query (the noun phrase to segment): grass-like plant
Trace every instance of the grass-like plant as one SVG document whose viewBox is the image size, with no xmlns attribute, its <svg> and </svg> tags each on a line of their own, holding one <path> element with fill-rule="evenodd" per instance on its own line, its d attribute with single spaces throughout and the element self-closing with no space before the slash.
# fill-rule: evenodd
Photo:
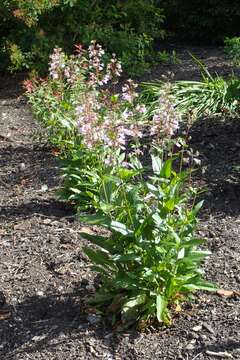
<svg viewBox="0 0 240 360">
<path fill-rule="evenodd" d="M 172 96 L 172 100 L 177 110 L 185 116 L 189 114 L 193 115 L 197 117 L 205 115 L 214 115 L 218 113 L 227 113 L 232 115 L 238 113 L 240 109 L 240 105 L 239 101 L 240 95 L 240 80 L 236 77 L 232 77 L 227 80 L 217 74 L 212 76 L 204 64 L 194 57 L 194 59 L 199 65 L 202 71 L 202 80 L 200 81 L 181 80 L 172 82 L 169 86 L 169 91 Z M 157 82 L 143 84 L 143 98 L 150 107 L 153 113 L 158 106 L 159 99 L 166 84 L 164 81 L 155 81 Z"/>
</svg>

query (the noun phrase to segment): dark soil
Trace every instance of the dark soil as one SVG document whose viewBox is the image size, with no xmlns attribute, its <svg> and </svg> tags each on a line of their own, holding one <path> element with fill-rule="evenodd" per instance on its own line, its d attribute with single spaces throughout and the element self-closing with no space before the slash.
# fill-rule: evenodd
<svg viewBox="0 0 240 360">
<path fill-rule="evenodd" d="M 169 328 L 149 329 L 145 334 L 132 331 L 117 334 L 99 318 L 85 314 L 83 299 L 91 295 L 95 284 L 95 276 L 90 270 L 88 261 L 81 251 L 84 242 L 79 235 L 79 231 L 84 225 L 74 219 L 73 211 L 69 206 L 58 201 L 54 194 L 60 180 L 56 160 L 47 146 L 41 143 L 32 136 L 39 128 L 33 119 L 24 99 L 20 95 L 19 78 L 1 78 L 0 87 L 0 232 L 1 243 L 0 280 L 0 359 L 29 359 L 34 360 L 41 359 L 58 360 L 77 359 L 136 360 L 158 359 L 211 360 L 225 358 L 240 359 L 239 317 L 240 313 L 240 265 L 240 119 L 203 119 L 195 123 L 191 132 L 193 148 L 199 151 L 202 161 L 203 173 L 196 174 L 195 181 L 208 188 L 203 195 L 205 203 L 201 216 L 199 234 L 207 238 L 207 246 L 213 253 L 204 266 L 207 279 L 215 282 L 223 289 L 237 291 L 230 296 L 220 296 L 216 294 L 199 293 L 191 303 L 186 305 L 184 309 Z M 187 54 L 187 49 L 181 49 L 182 64 L 168 67 L 164 66 L 154 70 L 152 77 L 158 77 L 168 70 L 174 70 L 177 78 L 197 79 L 200 73 Z M 197 54 L 215 69 L 220 69 L 223 74 L 230 73 L 230 68 L 221 49 L 205 48 L 197 48 Z"/>
</svg>

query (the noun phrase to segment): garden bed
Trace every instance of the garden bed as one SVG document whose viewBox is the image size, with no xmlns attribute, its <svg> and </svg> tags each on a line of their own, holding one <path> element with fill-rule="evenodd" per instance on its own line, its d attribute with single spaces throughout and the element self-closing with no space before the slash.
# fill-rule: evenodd
<svg viewBox="0 0 240 360">
<path fill-rule="evenodd" d="M 90 270 L 88 260 L 81 250 L 86 241 L 80 238 L 79 231 L 85 226 L 76 221 L 72 208 L 56 200 L 54 194 L 59 182 L 57 162 L 49 147 L 39 142 L 32 136 L 38 128 L 24 99 L 20 96 L 19 79 L 3 77 L 1 81 L 0 100 L 0 165 L 0 235 L 1 239 L 0 286 L 8 304 L 0 308 L 0 353 L 3 359 L 128 359 L 219 359 L 219 355 L 226 358 L 240 359 L 239 329 L 240 247 L 239 242 L 240 236 L 240 119 L 203 119 L 194 124 L 192 131 L 192 147 L 199 151 L 205 171 L 203 175 L 196 174 L 194 181 L 209 188 L 203 195 L 205 204 L 201 214 L 199 232 L 208 238 L 207 246 L 213 253 L 205 265 L 207 279 L 216 282 L 221 289 L 237 291 L 229 296 L 221 296 L 216 294 L 198 293 L 191 304 L 187 304 L 181 313 L 174 318 L 172 326 L 157 329 L 151 328 L 145 333 L 130 331 L 123 333 L 117 333 L 97 317 L 87 315 L 84 310 L 83 298 L 91 294 L 95 284 L 95 276 Z M 199 79 L 198 69 L 190 60 L 186 50 L 193 52 L 214 69 L 223 74 L 229 73 L 230 68 L 220 48 L 200 48 L 181 48 L 179 56 L 184 59 L 180 65 L 162 66 L 155 69 L 150 77 L 155 79 L 168 70 L 176 72 L 176 79 Z"/>
</svg>

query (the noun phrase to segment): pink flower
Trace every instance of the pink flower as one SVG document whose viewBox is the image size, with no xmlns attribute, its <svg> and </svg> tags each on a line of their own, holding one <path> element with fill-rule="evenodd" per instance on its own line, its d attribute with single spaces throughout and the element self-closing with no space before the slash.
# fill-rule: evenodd
<svg viewBox="0 0 240 360">
<path fill-rule="evenodd" d="M 136 106 L 136 110 L 140 113 L 142 114 L 146 113 L 147 110 L 145 105 L 143 104 L 139 104 Z"/>
<path fill-rule="evenodd" d="M 135 90 L 137 88 L 137 84 L 134 83 L 133 80 L 129 79 L 126 83 L 122 88 L 122 99 L 127 101 L 131 103 L 133 102 L 133 101 L 138 95 Z"/>
<path fill-rule="evenodd" d="M 179 122 L 180 118 L 178 114 L 175 110 L 170 98 L 168 94 L 163 90 L 160 96 L 159 101 L 159 107 L 155 112 L 154 117 L 153 115 L 152 122 L 150 132 L 151 135 L 155 135 L 160 138 L 163 139 L 167 140 L 171 138 L 179 127 Z"/>
<path fill-rule="evenodd" d="M 126 121 L 129 117 L 133 116 L 133 114 L 131 110 L 130 112 L 127 108 L 123 111 L 122 116 Z"/>
<path fill-rule="evenodd" d="M 50 57 L 51 60 L 49 64 L 49 72 L 51 77 L 55 80 L 59 79 L 62 73 L 62 71 L 65 67 L 65 54 L 63 53 L 61 48 L 54 48 L 53 53 Z"/>
</svg>

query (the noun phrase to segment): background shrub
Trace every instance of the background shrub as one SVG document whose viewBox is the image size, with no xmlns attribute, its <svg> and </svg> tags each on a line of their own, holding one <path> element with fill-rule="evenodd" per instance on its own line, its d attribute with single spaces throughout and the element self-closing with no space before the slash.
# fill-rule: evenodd
<svg viewBox="0 0 240 360">
<path fill-rule="evenodd" d="M 0 67 L 4 68 L 10 65 L 12 70 L 19 70 L 23 68 L 36 68 L 39 72 L 44 72 L 48 57 L 54 46 L 61 46 L 67 51 L 71 51 L 75 42 L 88 43 L 93 39 L 101 43 L 108 51 L 117 53 L 126 69 L 130 71 L 134 69 L 135 74 L 144 70 L 153 54 L 153 42 L 155 38 L 161 38 L 165 35 L 162 26 L 164 17 L 161 9 L 157 7 L 155 0 L 118 1 L 112 0 L 108 1 L 68 0 L 53 0 L 37 1 L 29 0 L 25 1 L 21 0 L 11 1 L 7 0 L 2 2 L 0 6 L 1 40 L 1 51 L 4 61 Z"/>
<path fill-rule="evenodd" d="M 12 70 L 33 69 L 43 74 L 46 69 L 48 57 L 54 47 L 62 47 L 66 52 L 71 52 L 74 43 L 79 42 L 87 45 L 93 38 L 103 45 L 110 53 L 115 52 L 122 62 L 125 69 L 132 75 L 138 75 L 145 71 L 152 63 L 163 60 L 154 51 L 154 45 L 165 37 L 167 33 L 172 33 L 178 38 L 186 40 L 194 40 L 215 43 L 221 41 L 226 37 L 239 36 L 238 26 L 240 19 L 240 9 L 238 0 L 229 1 L 225 0 L 198 0 L 194 1 L 186 0 L 110 0 L 106 1 L 102 0 L 2 0 L 0 4 L 0 70 L 8 69 Z"/>
<path fill-rule="evenodd" d="M 231 38 L 226 37 L 224 41 L 224 45 L 225 45 L 224 49 L 225 51 L 232 61 L 234 65 L 239 66 L 240 66 L 240 37 L 236 37 L 238 36 Z"/>
<path fill-rule="evenodd" d="M 200 40 L 213 43 L 221 41 L 222 43 L 224 36 L 230 36 L 239 35 L 240 10 L 239 1 L 235 0 L 230 1 L 226 0 L 164 0 L 159 2 L 164 9 L 166 17 L 166 25 L 167 29 L 176 34 L 180 38 L 186 40 Z"/>
</svg>

